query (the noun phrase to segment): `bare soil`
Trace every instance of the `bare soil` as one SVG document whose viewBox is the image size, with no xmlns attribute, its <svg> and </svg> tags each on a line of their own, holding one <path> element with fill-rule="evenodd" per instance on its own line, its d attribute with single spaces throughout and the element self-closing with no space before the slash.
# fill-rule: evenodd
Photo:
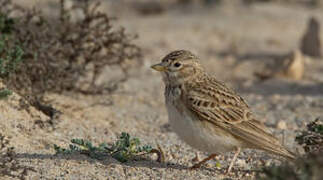
<svg viewBox="0 0 323 180">
<path fill-rule="evenodd" d="M 272 79 L 263 82 L 254 77 L 254 72 L 261 69 L 266 64 L 291 51 L 299 48 L 299 43 L 306 28 L 307 20 L 313 15 L 323 23 L 323 10 L 299 6 L 270 3 L 249 5 L 228 5 L 209 7 L 173 7 L 159 14 L 147 16 L 139 14 L 129 6 L 122 6 L 115 3 L 103 2 L 102 10 L 119 19 L 114 24 L 124 26 L 129 33 L 136 33 L 140 36 L 136 43 L 143 49 L 144 66 L 131 69 L 131 78 L 120 87 L 117 92 L 111 95 L 101 95 L 93 96 L 69 93 L 46 95 L 46 99 L 58 110 L 62 112 L 60 118 L 52 121 L 46 116 L 32 107 L 24 108 L 25 104 L 19 95 L 14 94 L 7 99 L 0 101 L 0 132 L 9 139 L 9 145 L 15 148 L 16 158 L 20 165 L 31 167 L 35 170 L 27 172 L 26 179 L 220 179 L 224 178 L 241 179 L 253 179 L 256 172 L 263 167 L 278 163 L 278 158 L 260 151 L 246 150 L 240 155 L 232 173 L 225 175 L 224 171 L 233 154 L 227 153 L 197 170 L 188 170 L 197 151 L 180 140 L 169 126 L 163 96 L 164 87 L 160 74 L 151 70 L 150 65 L 157 62 L 169 52 L 178 49 L 187 49 L 197 54 L 208 72 L 216 76 L 241 94 L 259 117 L 287 147 L 296 152 L 302 152 L 293 140 L 298 130 L 305 128 L 305 124 L 323 115 L 323 59 L 309 59 L 305 65 L 305 76 L 302 80 Z M 126 132 L 155 147 L 157 143 L 162 147 L 166 157 L 166 162 L 158 163 L 155 156 L 139 161 L 121 163 L 110 157 L 104 160 L 95 160 L 83 155 L 55 155 L 53 144 L 66 147 L 72 138 L 84 138 L 96 143 L 115 141 L 121 132 Z M 55 4 L 51 1 L 27 1 L 15 0 L 29 7 L 35 4 L 49 14 L 55 15 Z M 202 159 L 208 154 L 199 151 Z M 221 168 L 216 167 L 216 161 L 221 162 Z M 106 72 L 106 76 L 112 76 L 112 72 Z M 7 179 L 11 177 L 5 176 L 0 179 Z"/>
</svg>

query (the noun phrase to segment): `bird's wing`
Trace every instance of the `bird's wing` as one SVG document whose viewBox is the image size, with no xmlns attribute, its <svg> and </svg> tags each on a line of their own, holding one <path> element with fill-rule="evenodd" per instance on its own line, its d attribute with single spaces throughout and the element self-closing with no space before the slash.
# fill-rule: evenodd
<svg viewBox="0 0 323 180">
<path fill-rule="evenodd" d="M 186 107 L 197 116 L 199 120 L 208 122 L 221 128 L 242 141 L 247 143 L 250 148 L 254 148 L 266 150 L 271 152 L 277 154 L 289 157 L 289 155 L 274 136 L 270 134 L 266 127 L 259 121 L 255 120 L 246 102 L 238 95 L 233 91 L 228 88 L 222 83 L 217 82 L 214 78 L 207 81 L 203 81 L 190 87 L 190 89 L 185 96 L 183 96 Z"/>
<path fill-rule="evenodd" d="M 210 80 L 206 81 L 203 81 L 188 88 L 189 90 L 185 96 L 182 96 L 186 99 L 184 101 L 189 109 L 195 112 L 202 118 L 206 120 L 210 121 L 214 123 L 219 123 L 238 124 L 244 121 L 248 121 L 251 117 L 252 114 L 248 106 L 244 100 L 238 95 L 233 91 L 225 86 L 224 84 L 214 80 Z"/>
</svg>

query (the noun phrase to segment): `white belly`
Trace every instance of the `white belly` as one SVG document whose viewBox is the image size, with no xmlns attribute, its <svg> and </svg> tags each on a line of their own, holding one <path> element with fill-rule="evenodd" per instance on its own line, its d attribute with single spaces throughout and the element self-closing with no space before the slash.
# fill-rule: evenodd
<svg viewBox="0 0 323 180">
<path fill-rule="evenodd" d="M 181 139 L 192 147 L 205 152 L 219 154 L 226 152 L 233 151 L 238 144 L 236 140 L 231 137 L 226 137 L 220 136 L 215 132 L 208 129 L 204 127 L 200 120 L 193 120 L 194 117 L 188 115 L 188 112 L 183 111 L 182 113 L 186 114 L 185 116 L 177 111 L 175 107 L 169 103 L 167 106 L 169 121 L 173 130 L 174 130 Z"/>
</svg>

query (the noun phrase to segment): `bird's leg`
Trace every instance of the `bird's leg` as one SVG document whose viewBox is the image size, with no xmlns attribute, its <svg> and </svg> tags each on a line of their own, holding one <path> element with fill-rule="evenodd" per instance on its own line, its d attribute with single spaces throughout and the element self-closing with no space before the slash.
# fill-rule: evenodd
<svg viewBox="0 0 323 180">
<path fill-rule="evenodd" d="M 196 151 L 195 156 L 192 160 L 194 162 L 199 162 L 200 160 L 198 152 L 197 153 Z"/>
<path fill-rule="evenodd" d="M 216 157 L 218 155 L 214 154 L 211 154 L 211 155 L 199 162 L 200 163 L 195 164 L 191 167 L 189 168 L 191 169 L 195 169 L 201 167 L 201 165 L 208 161 L 209 160 L 210 160 Z"/>
<path fill-rule="evenodd" d="M 240 152 L 241 148 L 239 147 L 238 147 L 236 152 L 235 153 L 233 158 L 226 172 L 226 174 L 230 173 L 231 170 Z"/>
</svg>

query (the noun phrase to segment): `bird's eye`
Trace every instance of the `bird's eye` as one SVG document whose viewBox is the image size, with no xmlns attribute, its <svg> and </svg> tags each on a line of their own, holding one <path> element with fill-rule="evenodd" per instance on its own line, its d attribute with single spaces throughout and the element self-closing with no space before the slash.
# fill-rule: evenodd
<svg viewBox="0 0 323 180">
<path fill-rule="evenodd" d="M 178 68 L 179 67 L 181 66 L 181 63 L 177 62 L 173 65 Z"/>
</svg>

